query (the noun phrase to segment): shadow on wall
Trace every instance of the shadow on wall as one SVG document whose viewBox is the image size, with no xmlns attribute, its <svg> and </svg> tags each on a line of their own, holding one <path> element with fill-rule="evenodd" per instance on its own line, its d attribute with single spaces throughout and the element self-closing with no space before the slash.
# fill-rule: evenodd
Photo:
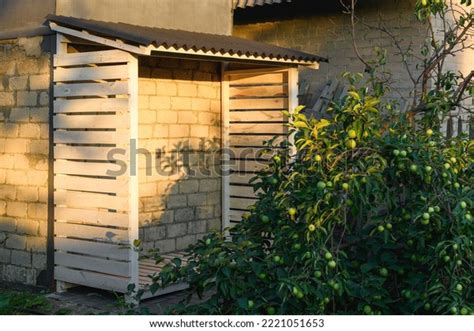
<svg viewBox="0 0 474 331">
<path fill-rule="evenodd" d="M 211 231 L 222 230 L 222 208 L 221 193 L 222 178 L 230 175 L 230 171 L 222 168 L 222 160 L 224 153 L 229 157 L 229 169 L 242 168 L 237 166 L 239 162 L 252 161 L 259 164 L 263 167 L 268 164 L 268 160 L 255 157 L 255 148 L 239 149 L 239 155 L 235 155 L 232 149 L 223 150 L 219 139 L 209 139 L 201 138 L 199 148 L 192 148 L 190 142 L 185 140 L 173 146 L 172 150 L 168 152 L 164 149 L 159 149 L 153 152 L 144 149 L 138 150 L 138 156 L 141 160 L 139 169 L 140 195 L 140 236 L 143 250 L 158 249 L 163 253 L 185 249 Z M 243 184 L 255 171 L 233 173 L 233 179 L 239 181 L 240 185 L 249 187 L 251 184 Z M 235 176 L 242 176 L 240 180 Z"/>
<path fill-rule="evenodd" d="M 0 269 L 0 278 L 7 280 L 36 285 L 47 283 L 45 272 L 46 266 L 46 239 L 48 230 L 47 217 L 48 187 L 49 111 L 50 67 L 51 37 L 33 37 L 31 38 L 20 38 L 0 41 L 0 247 L 2 254 Z"/>
<path fill-rule="evenodd" d="M 194 243 L 210 231 L 221 230 L 221 156 L 220 139 L 208 139 L 202 138 L 197 148 L 192 146 L 188 140 L 183 140 L 176 144 L 169 150 L 163 147 L 152 151 L 142 148 L 137 150 L 139 161 L 139 195 L 140 237 L 144 251 L 151 249 L 158 249 L 163 253 L 181 250 Z"/>
</svg>

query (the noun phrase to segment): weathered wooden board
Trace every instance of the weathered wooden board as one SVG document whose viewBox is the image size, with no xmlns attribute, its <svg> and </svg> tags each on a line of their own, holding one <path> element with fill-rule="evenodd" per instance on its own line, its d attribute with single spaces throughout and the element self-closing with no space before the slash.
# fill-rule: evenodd
<svg viewBox="0 0 474 331">
<path fill-rule="evenodd" d="M 230 128 L 230 134 L 237 134 L 241 133 L 252 134 L 271 134 L 276 135 L 287 134 L 288 128 L 286 124 L 278 123 L 231 123 Z"/>
<path fill-rule="evenodd" d="M 230 99 L 244 98 L 267 97 L 283 97 L 287 96 L 287 86 L 282 84 L 283 85 L 271 85 L 249 86 L 235 86 L 229 88 Z"/>
<path fill-rule="evenodd" d="M 75 66 L 82 65 L 100 64 L 117 63 L 127 63 L 130 59 L 130 55 L 125 52 L 117 50 L 110 50 L 106 51 L 92 52 L 82 53 L 78 53 L 58 54 L 54 56 L 54 60 L 53 62 L 55 67 Z"/>
<path fill-rule="evenodd" d="M 269 141 L 275 136 L 271 135 L 239 135 L 236 134 L 229 137 L 229 142 L 231 147 L 262 147 L 266 146 L 264 142 Z M 281 138 L 274 140 L 277 144 L 285 139 L 286 136 L 282 136 Z"/>
<path fill-rule="evenodd" d="M 87 99 L 58 99 L 54 100 L 54 113 L 80 113 L 91 112 L 95 113 L 100 112 L 128 112 L 128 98 L 89 98 Z"/>
<path fill-rule="evenodd" d="M 56 266 L 54 271 L 55 273 L 55 279 L 58 280 L 74 284 L 82 285 L 96 288 L 124 293 L 130 281 L 129 277 L 117 277 L 110 275 L 94 272 L 82 270 L 75 269 L 71 269 L 64 267 L 60 266 Z"/>
<path fill-rule="evenodd" d="M 243 110 L 247 109 L 251 110 L 252 109 L 256 110 L 261 109 L 269 109 L 267 110 L 275 109 L 279 109 L 283 110 L 288 108 L 288 98 L 262 98 L 260 99 L 233 99 L 229 100 L 229 106 L 230 110 Z"/>
<path fill-rule="evenodd" d="M 244 214 L 248 214 L 248 211 L 242 210 L 235 210 L 231 209 L 230 212 L 230 219 L 236 221 L 241 221 Z"/>
<path fill-rule="evenodd" d="M 125 178 L 122 180 L 108 179 L 96 178 L 77 176 L 63 175 L 57 174 L 54 178 L 54 185 L 55 189 L 82 191 L 94 192 L 109 193 L 119 194 L 119 193 L 128 190 L 128 182 Z"/>
<path fill-rule="evenodd" d="M 128 94 L 128 82 L 124 81 L 114 81 L 116 82 L 94 83 L 78 83 L 74 84 L 72 83 L 56 85 L 54 87 L 54 93 L 55 97 L 61 97 L 84 96 L 100 96 L 119 95 Z"/>
<path fill-rule="evenodd" d="M 113 114 L 107 115 L 64 115 L 55 115 L 53 118 L 53 124 L 56 129 L 105 129 L 128 128 L 129 126 L 129 122 L 127 116 L 117 116 Z"/>
<path fill-rule="evenodd" d="M 54 81 L 57 82 L 82 81 L 95 80 L 100 80 L 121 79 L 128 78 L 128 65 L 124 64 L 125 65 L 118 65 L 102 66 L 90 67 L 68 68 L 56 68 L 54 72 Z"/>
<path fill-rule="evenodd" d="M 277 152 L 277 149 L 268 149 L 264 147 L 259 148 L 257 147 L 230 147 L 229 151 L 229 157 L 232 159 L 251 159 L 249 160 L 257 159 L 269 160 L 273 155 L 273 154 Z"/>
<path fill-rule="evenodd" d="M 230 205 L 232 209 L 248 210 L 250 206 L 254 205 L 257 200 L 255 199 L 235 198 L 230 197 Z"/>
<path fill-rule="evenodd" d="M 98 225 L 107 226 L 113 226 L 127 228 L 129 224 L 128 225 L 129 218 L 127 213 L 123 213 L 115 212 L 92 210 L 76 208 L 62 207 L 55 207 L 55 216 L 56 220 L 61 221 L 66 221 L 81 222 L 81 223 Z"/>
<path fill-rule="evenodd" d="M 103 242 L 117 243 L 121 243 L 125 244 L 129 242 L 128 234 L 128 230 L 110 228 L 98 226 L 94 226 L 78 224 L 74 224 L 62 222 L 56 222 L 54 231 L 56 236 L 59 236 L 75 238 L 85 239 Z"/>
<path fill-rule="evenodd" d="M 84 254 L 117 260 L 125 261 L 129 261 L 129 249 L 127 246 L 123 245 L 112 244 L 89 241 L 59 237 L 55 237 L 54 242 L 56 251 L 70 252 Z"/>
<path fill-rule="evenodd" d="M 116 132 L 114 131 L 68 131 L 58 130 L 54 132 L 54 143 L 75 144 L 121 144 L 125 143 L 125 138 Z"/>
<path fill-rule="evenodd" d="M 246 197 L 251 198 L 256 196 L 252 186 L 239 186 L 230 184 L 230 196 L 241 197 Z"/>
<path fill-rule="evenodd" d="M 88 146 L 78 146 L 56 145 L 54 148 L 54 158 L 58 160 L 60 159 L 79 160 L 86 160 L 109 161 L 114 161 L 112 157 L 123 160 L 127 158 L 126 153 L 125 155 L 115 155 L 114 152 L 116 149 L 116 147 L 110 147 Z M 116 157 L 120 156 L 120 158 Z"/>
<path fill-rule="evenodd" d="M 278 84 L 287 83 L 287 72 L 278 72 L 274 73 L 248 74 L 236 74 L 234 75 L 230 74 L 230 86 L 233 87 L 236 85 L 255 85 L 274 84 Z"/>
<path fill-rule="evenodd" d="M 239 172 L 256 172 L 261 170 L 265 168 L 268 164 L 268 162 L 264 161 L 242 160 L 233 160 L 229 161 L 229 166 L 230 170 Z"/>
<path fill-rule="evenodd" d="M 123 169 L 117 164 L 109 162 L 87 162 L 75 161 L 57 160 L 54 162 L 55 174 L 72 175 L 84 175 L 93 176 L 114 177 L 118 175 L 114 172 L 120 172 L 121 176 L 125 175 L 127 169 Z"/>
<path fill-rule="evenodd" d="M 249 185 L 252 178 L 256 177 L 256 174 L 252 173 L 231 173 L 230 176 L 230 183 L 233 184 L 244 184 Z"/>
<path fill-rule="evenodd" d="M 82 255 L 74 254 L 70 254 L 62 252 L 55 252 L 55 264 L 61 266 L 97 272 L 124 277 L 130 277 L 130 267 L 129 263 L 125 262 L 104 259 Z"/>
<path fill-rule="evenodd" d="M 75 208 L 79 208 L 91 209 L 95 208 L 110 209 L 120 211 L 128 211 L 128 199 L 125 197 L 114 196 L 105 194 L 84 192 L 69 191 L 63 190 L 59 190 L 54 193 L 54 198 L 56 206 L 61 206 Z"/>
<path fill-rule="evenodd" d="M 255 111 L 231 111 L 229 115 L 231 124 L 235 122 L 286 122 L 287 118 L 282 111 L 278 110 L 257 110 Z"/>
</svg>

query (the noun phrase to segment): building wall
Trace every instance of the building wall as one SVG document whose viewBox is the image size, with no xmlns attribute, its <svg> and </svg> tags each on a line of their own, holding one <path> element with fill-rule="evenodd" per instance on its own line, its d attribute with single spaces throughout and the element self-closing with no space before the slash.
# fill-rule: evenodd
<svg viewBox="0 0 474 331">
<path fill-rule="evenodd" d="M 178 0 L 84 0 L 79 1 L 75 0 L 56 0 L 56 13 L 59 15 L 71 16 L 105 21 L 122 22 L 139 25 L 176 29 L 219 34 L 230 34 L 232 25 L 232 9 L 230 0 Z"/>
<path fill-rule="evenodd" d="M 260 20 L 256 19 L 251 22 L 235 17 L 233 35 L 246 38 L 301 50 L 328 58 L 330 63 L 321 63 L 319 71 L 309 70 L 300 71 L 300 80 L 311 82 L 313 94 L 318 96 L 326 83 L 331 79 L 340 77 L 341 73 L 346 71 L 357 72 L 364 72 L 364 66 L 356 57 L 352 44 L 350 16 L 343 14 L 340 5 L 334 5 L 330 8 L 322 7 L 313 7 L 313 2 L 298 0 L 288 4 L 269 6 L 256 10 L 265 11 L 279 10 L 278 7 L 286 9 L 280 17 L 273 18 L 271 12 L 264 18 Z M 410 82 L 408 75 L 404 68 L 400 57 L 395 54 L 399 53 L 385 33 L 366 26 L 384 26 L 398 38 L 402 39 L 402 44 L 405 48 L 411 44 L 415 54 L 418 53 L 426 35 L 426 28 L 417 21 L 413 15 L 415 0 L 401 0 L 387 1 L 365 0 L 358 3 L 359 9 L 357 13 L 358 21 L 356 31 L 356 39 L 361 55 L 366 59 L 370 58 L 374 47 L 386 48 L 389 54 L 386 69 L 392 73 L 393 90 L 391 95 L 396 97 L 401 96 L 407 97 L 411 91 Z M 291 12 L 290 8 L 299 4 L 309 4 L 301 7 L 301 12 Z M 244 9 L 239 17 L 245 18 L 246 10 L 250 16 L 253 9 Z M 414 62 L 409 68 L 415 73 L 419 72 Z"/>
<path fill-rule="evenodd" d="M 45 16 L 55 12 L 55 0 L 0 0 L 0 33 L 7 31 L 15 31 L 30 29 L 36 29 L 43 24 Z"/>
<path fill-rule="evenodd" d="M 221 229 L 221 183 L 218 170 L 220 165 L 220 81 L 220 69 L 219 64 L 211 62 L 158 58 L 139 58 L 139 147 L 152 154 L 152 162 L 147 164 L 145 156 L 139 155 L 140 236 L 144 249 L 159 248 L 161 252 L 168 252 L 185 248 L 213 229 Z"/>
<path fill-rule="evenodd" d="M 0 0 L 0 40 L 3 33 L 10 36 L 23 35 L 31 35 L 35 33 L 48 34 L 48 29 L 43 25 L 46 15 L 52 14 L 115 22 L 121 22 L 138 25 L 186 30 L 200 32 L 231 35 L 232 25 L 232 5 L 231 0 L 126 0 Z"/>
<path fill-rule="evenodd" d="M 48 123 L 50 68 L 50 54 L 46 51 L 48 40 L 40 37 L 0 40 L 0 280 L 19 282 L 29 284 L 39 284 L 45 281 L 46 260 L 47 212 L 48 190 Z"/>
<path fill-rule="evenodd" d="M 459 72 L 466 76 L 474 69 L 474 33 L 466 33 L 466 39 L 463 43 L 464 48 L 465 47 L 471 46 L 471 48 L 467 48 L 460 52 L 461 46 L 455 47 L 456 55 L 446 57 L 444 64 L 444 70 L 457 73 Z M 465 108 L 459 108 L 453 111 L 452 114 L 457 116 L 459 114 L 462 119 L 463 124 L 462 126 L 463 132 L 469 132 L 469 122 L 472 121 L 471 116 L 466 109 L 474 110 L 474 97 L 471 97 L 464 100 L 462 104 Z M 454 24 L 455 20 L 459 19 L 460 14 L 466 10 L 465 6 L 460 5 L 461 0 L 453 0 L 452 2 L 455 10 L 449 13 L 446 18 L 449 24 Z M 438 17 L 432 18 L 432 23 L 435 29 L 436 37 L 441 43 L 443 39 L 443 20 Z M 471 123 L 471 132 L 474 132 L 474 128 Z M 455 124 L 455 132 L 458 131 Z"/>
</svg>

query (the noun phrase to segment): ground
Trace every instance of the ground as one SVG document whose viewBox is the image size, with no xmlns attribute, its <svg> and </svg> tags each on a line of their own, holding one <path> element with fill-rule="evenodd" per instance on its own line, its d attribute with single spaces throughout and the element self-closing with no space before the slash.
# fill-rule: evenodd
<svg viewBox="0 0 474 331">
<path fill-rule="evenodd" d="M 112 293 L 84 287 L 71 288 L 68 292 L 60 293 L 49 292 L 43 288 L 22 286 L 6 283 L 0 284 L 0 314 L 48 315 L 54 314 L 89 315 L 113 315 L 129 313 L 123 305 L 123 297 L 117 296 Z M 156 298 L 145 300 L 140 306 L 138 313 L 143 314 L 164 314 L 170 306 L 179 302 L 184 296 L 186 292 L 178 292 Z M 7 308 L 7 299 L 10 303 Z"/>
</svg>

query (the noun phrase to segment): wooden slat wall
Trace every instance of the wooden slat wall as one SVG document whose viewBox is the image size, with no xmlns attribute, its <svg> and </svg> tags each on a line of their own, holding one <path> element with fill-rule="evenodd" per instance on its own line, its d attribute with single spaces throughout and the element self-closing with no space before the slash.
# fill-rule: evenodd
<svg viewBox="0 0 474 331">
<path fill-rule="evenodd" d="M 229 178 L 223 190 L 228 203 L 224 203 L 224 220 L 230 225 L 240 222 L 242 216 L 256 200 L 256 194 L 248 181 L 260 170 L 265 167 L 271 154 L 261 154 L 264 141 L 271 139 L 275 136 L 279 136 L 279 141 L 287 139 L 287 118 L 281 111 L 289 109 L 290 88 L 298 88 L 289 84 L 289 70 L 274 69 L 225 72 L 223 79 L 226 83 L 227 90 L 222 93 L 228 98 L 227 109 L 228 125 L 224 138 L 230 151 L 228 163 L 225 168 L 230 170 Z"/>
<path fill-rule="evenodd" d="M 115 161 L 109 160 L 109 151 L 114 148 L 123 148 L 124 154 L 115 156 L 128 165 L 128 145 L 131 134 L 131 112 L 133 108 L 130 84 L 137 77 L 131 77 L 130 66 L 138 65 L 132 56 L 126 52 L 116 50 L 96 52 L 54 55 L 54 146 L 55 256 L 55 280 L 123 292 L 125 292 L 134 272 L 130 244 L 133 239 L 131 225 L 130 182 L 129 169 L 120 175 L 109 171 L 119 170 L 120 166 Z"/>
<path fill-rule="evenodd" d="M 466 112 L 461 112 L 461 113 L 449 115 L 443 124 L 442 129 L 448 138 L 459 136 L 463 134 L 467 135 L 470 139 L 474 139 L 474 116 Z"/>
</svg>

